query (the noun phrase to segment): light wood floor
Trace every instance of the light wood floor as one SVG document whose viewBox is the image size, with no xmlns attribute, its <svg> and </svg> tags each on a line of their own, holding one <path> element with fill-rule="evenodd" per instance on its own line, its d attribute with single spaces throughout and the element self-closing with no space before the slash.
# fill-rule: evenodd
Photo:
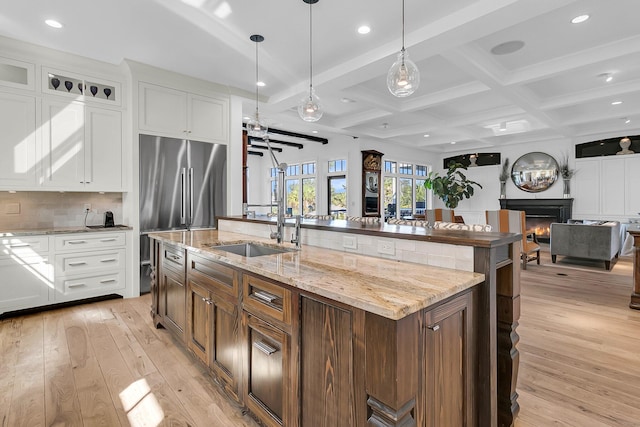
<svg viewBox="0 0 640 427">
<path fill-rule="evenodd" d="M 55 426 L 257 426 L 252 420 L 221 394 L 189 354 L 175 345 L 166 330 L 153 328 L 149 314 L 149 296 L 134 299 L 108 301 L 0 321 L 0 426 Z M 553 266 L 547 253 L 543 253 L 542 266 L 531 264 L 522 273 L 522 314 L 519 328 L 520 372 L 518 385 L 520 412 L 516 427 L 577 426 L 640 426 L 640 312 L 627 309 L 631 286 L 631 261 L 622 258 L 609 273 L 599 264 L 560 262 Z"/>
</svg>

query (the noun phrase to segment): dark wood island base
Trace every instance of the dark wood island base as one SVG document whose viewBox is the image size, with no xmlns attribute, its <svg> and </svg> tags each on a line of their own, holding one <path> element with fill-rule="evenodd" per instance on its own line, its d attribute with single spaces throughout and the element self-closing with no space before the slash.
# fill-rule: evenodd
<svg viewBox="0 0 640 427">
<path fill-rule="evenodd" d="M 519 316 L 519 269 L 517 240 L 508 243 L 509 258 L 498 262 L 495 248 L 476 248 L 475 256 L 484 259 L 475 269 L 499 272 L 485 275 L 486 280 L 398 319 L 390 318 L 268 278 L 235 266 L 182 244 L 152 235 L 152 313 L 154 324 L 167 328 L 208 367 L 211 374 L 232 398 L 246 407 L 265 426 L 430 426 L 512 426 L 518 411 L 516 384 L 519 357 L 516 347 L 518 340 L 516 329 Z"/>
<path fill-rule="evenodd" d="M 633 253 L 634 264 L 633 271 L 633 291 L 630 298 L 630 302 L 629 307 L 633 309 L 640 310 L 640 229 L 635 230 L 629 229 L 628 232 L 632 235 L 633 241 L 634 252 Z"/>
</svg>

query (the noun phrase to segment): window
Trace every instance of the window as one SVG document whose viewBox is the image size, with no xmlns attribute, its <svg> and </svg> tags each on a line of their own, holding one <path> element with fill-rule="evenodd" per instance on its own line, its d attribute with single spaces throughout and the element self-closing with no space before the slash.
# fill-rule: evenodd
<svg viewBox="0 0 640 427">
<path fill-rule="evenodd" d="M 316 166 L 315 162 L 307 162 L 307 163 L 288 165 L 285 180 L 285 203 L 286 213 L 292 215 L 315 214 L 317 209 L 316 188 L 316 179 L 315 174 L 316 170 Z M 277 169 L 272 168 L 270 173 L 271 179 L 271 185 L 272 203 L 277 203 L 278 194 L 277 189 Z"/>
<path fill-rule="evenodd" d="M 416 214 L 423 214 L 427 206 L 426 190 L 424 186 L 425 179 L 419 177 L 427 177 L 429 167 L 422 165 L 390 161 L 384 161 L 384 177 L 383 181 L 384 195 L 385 217 L 411 217 Z"/>
<path fill-rule="evenodd" d="M 346 175 L 337 175 L 335 176 L 329 176 L 328 179 L 329 197 L 328 203 L 330 215 L 334 215 L 338 218 L 345 218 L 347 207 L 347 192 Z"/>
<path fill-rule="evenodd" d="M 346 170 L 346 160 L 333 160 L 328 162 L 328 171 L 329 173 L 340 172 L 345 172 Z"/>
</svg>

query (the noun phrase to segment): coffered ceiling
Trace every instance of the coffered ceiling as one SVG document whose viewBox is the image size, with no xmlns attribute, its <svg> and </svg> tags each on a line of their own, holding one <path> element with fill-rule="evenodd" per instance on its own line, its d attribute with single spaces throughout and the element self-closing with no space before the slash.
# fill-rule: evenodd
<svg viewBox="0 0 640 427">
<path fill-rule="evenodd" d="M 409 98 L 394 98 L 386 88 L 386 74 L 401 46 L 401 0 L 321 0 L 313 6 L 313 49 L 314 85 L 326 112 L 318 123 L 304 123 L 297 116 L 296 107 L 309 85 L 309 6 L 301 0 L 9 0 L 0 0 L 0 34 L 5 36 L 117 64 L 126 58 L 227 85 L 248 97 L 242 107 L 246 116 L 254 112 L 255 46 L 248 37 L 256 32 L 266 38 L 259 46 L 261 90 L 261 113 L 271 126 L 306 133 L 316 130 L 325 137 L 337 133 L 377 139 L 436 152 L 498 148 L 502 145 L 563 139 L 582 141 L 640 133 L 640 0 L 458 0 L 454 1 L 406 0 L 406 48 L 422 74 L 420 88 Z M 493 55 L 492 48 L 510 41 L 523 41 L 524 47 L 510 54 Z M 65 25 L 56 31 L 42 22 L 52 17 Z M 588 13 L 590 20 L 572 25 L 572 18 Z M 357 27 L 366 24 L 372 29 L 368 35 L 358 34 Z M 606 83 L 603 74 L 611 74 L 613 81 Z"/>
</svg>

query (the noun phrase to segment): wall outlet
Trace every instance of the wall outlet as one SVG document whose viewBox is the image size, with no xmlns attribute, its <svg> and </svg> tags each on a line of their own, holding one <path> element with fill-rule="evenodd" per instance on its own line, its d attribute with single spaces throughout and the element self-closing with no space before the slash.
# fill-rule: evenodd
<svg viewBox="0 0 640 427">
<path fill-rule="evenodd" d="M 86 203 L 84 204 L 84 208 L 83 212 L 86 212 L 84 213 L 91 211 L 91 205 L 90 203 Z"/>
<path fill-rule="evenodd" d="M 354 236 L 343 236 L 343 248 L 350 249 L 357 249 L 357 238 Z"/>
<path fill-rule="evenodd" d="M 377 249 L 378 253 L 382 254 L 391 255 L 395 255 L 395 243 L 391 241 L 378 240 L 377 243 Z"/>
</svg>

